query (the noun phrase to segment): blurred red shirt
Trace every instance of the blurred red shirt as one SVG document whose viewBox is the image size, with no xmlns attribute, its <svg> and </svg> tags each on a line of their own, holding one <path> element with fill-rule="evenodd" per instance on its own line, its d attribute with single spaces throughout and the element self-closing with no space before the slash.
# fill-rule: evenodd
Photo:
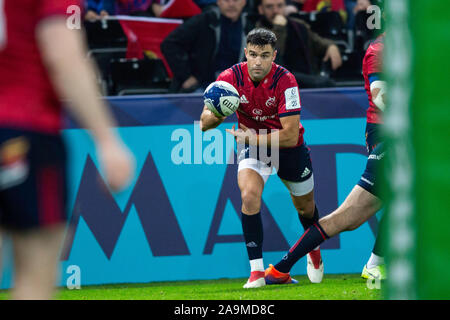
<svg viewBox="0 0 450 320">
<path fill-rule="evenodd" d="M 51 133 L 57 133 L 61 128 L 61 104 L 54 91 L 41 57 L 36 40 L 36 28 L 41 21 L 52 16 L 60 16 L 66 19 L 73 15 L 74 11 L 68 10 L 70 6 L 76 5 L 81 9 L 80 2 L 76 0 L 4 0 L 3 5 L 0 9 L 0 39 L 4 39 L 0 49 L 0 126 L 4 127 Z"/>
</svg>

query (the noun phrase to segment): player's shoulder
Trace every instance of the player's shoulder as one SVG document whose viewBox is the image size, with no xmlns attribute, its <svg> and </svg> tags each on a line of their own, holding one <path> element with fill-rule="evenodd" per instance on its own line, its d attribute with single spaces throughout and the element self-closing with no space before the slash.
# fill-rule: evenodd
<svg viewBox="0 0 450 320">
<path fill-rule="evenodd" d="M 371 42 L 370 43 L 366 51 L 366 56 L 373 55 L 375 55 L 379 53 L 383 50 L 384 44 L 384 36 L 379 36 Z"/>
<path fill-rule="evenodd" d="M 223 80 L 231 83 L 238 87 L 244 85 L 244 82 L 245 72 L 247 72 L 246 66 L 247 62 L 242 62 L 236 64 L 225 70 L 220 74 L 217 80 Z"/>
<path fill-rule="evenodd" d="M 277 64 L 273 63 L 272 70 L 272 81 L 271 88 L 275 88 L 283 90 L 294 86 L 298 86 L 295 77 L 289 70 L 282 66 Z"/>
</svg>

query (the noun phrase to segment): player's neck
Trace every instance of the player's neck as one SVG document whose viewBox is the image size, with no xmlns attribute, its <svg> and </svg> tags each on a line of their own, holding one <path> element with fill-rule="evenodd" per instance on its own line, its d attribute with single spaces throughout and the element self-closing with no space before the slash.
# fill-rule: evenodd
<svg viewBox="0 0 450 320">
<path fill-rule="evenodd" d="M 250 79 L 253 83 L 256 88 L 267 76 L 270 72 L 270 70 L 268 73 L 263 76 L 263 77 L 259 79 L 255 79 L 250 75 L 249 74 L 250 78 Z"/>
<path fill-rule="evenodd" d="M 256 81 L 252 80 L 252 82 L 255 88 L 259 86 L 258 85 L 260 84 L 260 81 Z"/>
</svg>

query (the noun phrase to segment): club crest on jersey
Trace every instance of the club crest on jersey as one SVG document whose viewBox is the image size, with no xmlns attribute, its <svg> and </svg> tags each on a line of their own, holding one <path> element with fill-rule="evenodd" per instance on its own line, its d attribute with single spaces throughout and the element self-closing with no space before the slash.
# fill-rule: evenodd
<svg viewBox="0 0 450 320">
<path fill-rule="evenodd" d="M 0 147 L 0 191 L 20 184 L 25 181 L 28 176 L 29 170 L 29 165 L 27 159 L 27 155 L 30 148 L 29 141 L 22 137 L 17 137 L 4 142 Z"/>
<path fill-rule="evenodd" d="M 270 97 L 266 100 L 265 105 L 268 107 L 270 107 L 274 105 L 275 103 L 275 97 Z"/>
<path fill-rule="evenodd" d="M 244 104 L 248 104 L 249 102 L 245 96 L 246 95 L 242 95 L 240 99 L 240 103 Z"/>
</svg>

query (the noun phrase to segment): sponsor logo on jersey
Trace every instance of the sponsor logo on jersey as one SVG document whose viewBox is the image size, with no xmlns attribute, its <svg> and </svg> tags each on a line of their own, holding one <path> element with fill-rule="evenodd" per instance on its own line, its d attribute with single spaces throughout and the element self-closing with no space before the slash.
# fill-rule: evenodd
<svg viewBox="0 0 450 320">
<path fill-rule="evenodd" d="M 259 116 L 262 115 L 263 111 L 260 109 L 253 109 L 253 112 L 254 114 Z"/>
<path fill-rule="evenodd" d="M 242 95 L 240 99 L 240 103 L 244 104 L 248 104 L 249 102 L 245 96 L 246 95 Z"/>
<path fill-rule="evenodd" d="M 272 114 L 274 115 L 266 116 L 256 116 L 251 118 L 256 121 L 260 121 L 262 122 L 267 120 L 268 119 L 273 119 L 278 115 L 276 114 Z"/>
<path fill-rule="evenodd" d="M 384 152 L 379 155 L 374 154 L 370 155 L 369 155 L 368 159 L 370 160 L 375 159 L 375 160 L 379 160 L 383 159 L 383 158 L 385 154 L 385 152 Z"/>
</svg>

